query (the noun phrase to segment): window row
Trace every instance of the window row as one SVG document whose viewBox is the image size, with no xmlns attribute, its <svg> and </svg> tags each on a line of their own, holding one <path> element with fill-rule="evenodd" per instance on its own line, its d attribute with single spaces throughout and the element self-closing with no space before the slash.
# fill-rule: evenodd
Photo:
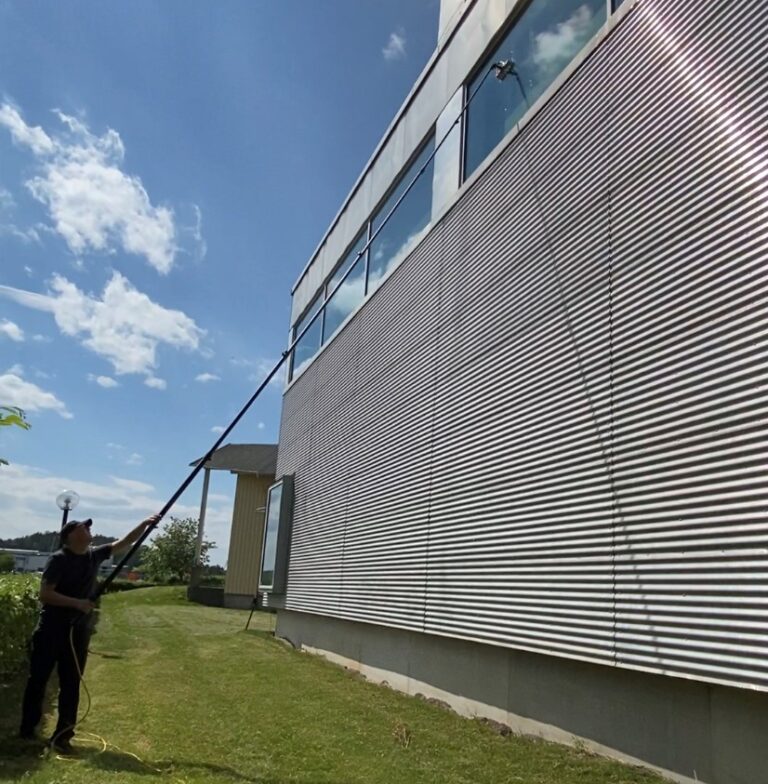
<svg viewBox="0 0 768 784">
<path fill-rule="evenodd" d="M 465 124 L 462 180 L 469 177 L 605 23 L 609 9 L 614 10 L 623 0 L 532 0 L 517 17 L 501 42 L 483 61 L 464 89 Z M 300 336 L 291 356 L 290 379 L 309 363 L 322 345 L 330 340 L 344 321 L 380 283 L 390 269 L 411 250 L 428 229 L 432 213 L 434 164 L 431 159 L 436 140 L 432 137 L 400 176 L 396 186 L 372 216 L 305 313 L 294 325 L 292 337 Z M 512 68 L 504 79 L 489 77 L 488 71 L 499 62 L 507 62 Z M 423 167 L 425 167 L 409 192 L 393 212 L 393 207 Z"/>
<path fill-rule="evenodd" d="M 432 209 L 432 192 L 434 139 L 430 138 L 403 174 L 389 196 L 374 214 L 319 293 L 303 317 L 294 325 L 293 338 L 300 335 L 308 323 L 313 322 L 294 347 L 291 368 L 291 377 L 310 362 L 321 346 L 331 338 L 345 320 L 371 292 L 376 289 L 389 270 L 410 252 L 429 226 Z M 399 204 L 399 200 L 424 165 L 425 169 Z"/>
</svg>

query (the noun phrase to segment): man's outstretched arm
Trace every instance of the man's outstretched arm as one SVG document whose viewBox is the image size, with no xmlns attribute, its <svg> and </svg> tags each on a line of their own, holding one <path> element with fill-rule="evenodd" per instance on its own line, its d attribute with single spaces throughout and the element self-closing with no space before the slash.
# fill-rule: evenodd
<svg viewBox="0 0 768 784">
<path fill-rule="evenodd" d="M 159 515 L 154 515 L 144 520 L 124 537 L 112 543 L 112 554 L 118 553 L 126 550 L 143 534 L 147 527 L 154 525 L 160 520 Z"/>
</svg>

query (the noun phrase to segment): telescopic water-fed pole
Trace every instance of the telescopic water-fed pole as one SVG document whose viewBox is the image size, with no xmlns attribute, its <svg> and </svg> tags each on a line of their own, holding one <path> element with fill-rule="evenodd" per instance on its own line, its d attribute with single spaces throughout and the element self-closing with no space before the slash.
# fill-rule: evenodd
<svg viewBox="0 0 768 784">
<path fill-rule="evenodd" d="M 291 347 L 283 353 L 280 359 L 265 378 L 250 398 L 201 460 L 195 466 L 157 515 L 157 521 L 146 528 L 142 534 L 125 554 L 107 577 L 97 588 L 93 597 L 95 601 L 105 592 L 128 561 L 177 501 L 203 468 L 213 454 L 236 426 L 265 388 L 281 368 L 296 343 L 303 334 L 303 332 L 292 343 Z"/>
<path fill-rule="evenodd" d="M 321 307 L 294 337 L 290 345 L 250 398 L 208 451 L 188 475 L 157 515 L 157 520 L 146 529 L 121 559 L 110 574 L 97 588 L 92 598 L 95 601 L 105 592 L 125 565 L 194 480 L 214 453 L 240 421 L 292 353 L 295 347 L 324 311 Z M 501 61 L 490 66 L 467 100 L 450 127 L 435 146 L 432 152 L 392 207 L 380 225 L 371 235 L 352 263 L 327 295 L 326 301 L 330 299 L 343 284 L 354 268 L 357 261 L 363 256 L 407 196 L 464 115 L 487 78 L 494 71 L 500 80 L 514 71 L 512 61 Z"/>
</svg>

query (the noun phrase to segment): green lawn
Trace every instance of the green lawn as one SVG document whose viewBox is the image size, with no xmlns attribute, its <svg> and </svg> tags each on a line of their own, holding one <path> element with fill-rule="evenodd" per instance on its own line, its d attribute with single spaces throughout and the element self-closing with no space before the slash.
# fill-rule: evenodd
<svg viewBox="0 0 768 784">
<path fill-rule="evenodd" d="M 38 749 L 21 748 L 12 736 L 16 727 L 19 685 L 0 689 L 0 781 L 23 781 L 27 784 L 164 781 L 188 784 L 199 782 L 259 782 L 263 784 L 376 784 L 380 783 L 469 784 L 520 782 L 527 784 L 644 784 L 663 781 L 658 776 L 567 748 L 519 737 L 503 737 L 481 722 L 464 719 L 444 709 L 368 683 L 322 660 L 292 650 L 270 637 L 271 616 L 254 615 L 253 632 L 243 633 L 246 613 L 201 607 L 186 603 L 179 588 L 159 588 L 114 594 L 105 598 L 98 635 L 93 639 L 86 677 L 94 705 L 81 731 L 99 734 L 110 744 L 106 748 L 79 740 L 81 755 L 73 761 L 41 756 Z"/>
</svg>

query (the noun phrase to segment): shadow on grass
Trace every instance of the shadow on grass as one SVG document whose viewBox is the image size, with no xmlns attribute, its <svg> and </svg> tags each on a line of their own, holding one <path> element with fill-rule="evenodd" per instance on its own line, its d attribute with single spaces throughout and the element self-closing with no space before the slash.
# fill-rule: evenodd
<svg viewBox="0 0 768 784">
<path fill-rule="evenodd" d="M 17 737 L 19 725 L 23 692 L 26 681 L 26 672 L 22 672 L 11 681 L 0 683 L 0 780 L 20 778 L 23 774 L 37 769 L 42 763 L 43 742 L 22 741 Z M 44 713 L 48 713 L 50 705 L 50 689 L 44 703 Z"/>
<path fill-rule="evenodd" d="M 96 650 L 89 649 L 89 656 L 96 656 L 105 659 L 116 659 L 121 660 L 125 658 L 125 656 L 121 654 L 103 652 Z"/>
<path fill-rule="evenodd" d="M 20 779 L 26 774 L 37 770 L 44 762 L 45 745 L 43 741 L 37 742 L 21 741 L 15 736 L 15 730 L 13 735 L 3 737 L 0 741 L 0 781 Z"/>
<path fill-rule="evenodd" d="M 141 759 L 129 753 L 116 749 L 109 749 L 103 752 L 84 753 L 78 760 L 93 768 L 112 773 L 128 773 L 158 777 L 183 777 L 187 774 L 208 773 L 218 781 L 249 782 L 253 784 L 281 784 L 282 780 L 277 779 L 270 775 L 256 778 L 242 773 L 231 767 L 204 762 L 197 762 L 185 760 L 159 760 Z"/>
</svg>

